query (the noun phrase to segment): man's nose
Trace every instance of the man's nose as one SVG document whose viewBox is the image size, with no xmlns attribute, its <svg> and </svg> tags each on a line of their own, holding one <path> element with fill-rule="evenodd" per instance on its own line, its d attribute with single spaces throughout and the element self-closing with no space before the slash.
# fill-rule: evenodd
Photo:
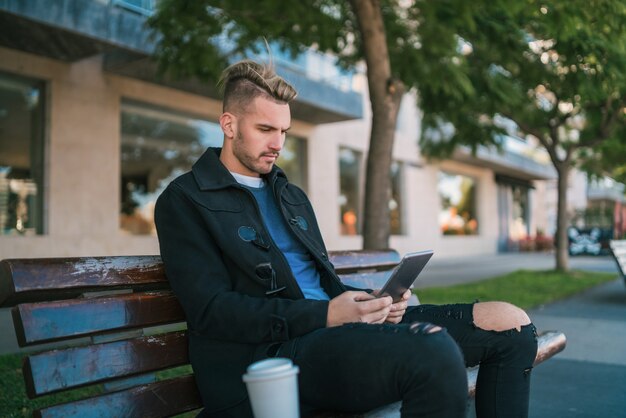
<svg viewBox="0 0 626 418">
<path fill-rule="evenodd" d="M 274 135 L 272 135 L 271 139 L 268 145 L 270 149 L 274 150 L 275 151 L 279 151 L 282 149 L 285 139 L 285 134 L 279 132 Z"/>
</svg>

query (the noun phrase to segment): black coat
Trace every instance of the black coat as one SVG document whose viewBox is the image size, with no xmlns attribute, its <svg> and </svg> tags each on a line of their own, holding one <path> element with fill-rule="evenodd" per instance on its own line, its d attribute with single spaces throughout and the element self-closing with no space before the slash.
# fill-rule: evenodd
<svg viewBox="0 0 626 418">
<path fill-rule="evenodd" d="M 274 243 L 262 219 L 256 202 L 251 192 L 239 185 L 219 160 L 219 149 L 208 149 L 194 165 L 191 171 L 175 179 L 160 196 L 156 203 L 155 218 L 161 253 L 167 277 L 185 312 L 189 330 L 190 358 L 205 407 L 209 411 L 228 408 L 244 400 L 247 395 L 241 378 L 247 366 L 271 345 L 291 339 L 326 326 L 328 301 L 305 300 L 284 256 Z M 310 251 L 320 273 L 322 287 L 331 298 L 346 290 L 339 280 L 330 261 L 310 202 L 302 190 L 288 182 L 282 170 L 275 166 L 265 179 L 273 190 L 281 211 L 295 237 Z M 273 287 L 269 276 L 258 277 L 257 265 L 270 262 L 276 274 L 276 283 Z M 285 286 L 284 290 L 268 296 L 266 291 Z"/>
</svg>

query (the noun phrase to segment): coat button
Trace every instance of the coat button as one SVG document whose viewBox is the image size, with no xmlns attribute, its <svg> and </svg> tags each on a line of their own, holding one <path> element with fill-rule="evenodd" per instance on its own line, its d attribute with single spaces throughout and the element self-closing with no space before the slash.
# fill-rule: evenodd
<svg viewBox="0 0 626 418">
<path fill-rule="evenodd" d="M 273 328 L 274 332 L 278 333 L 282 332 L 283 328 L 283 324 L 281 323 L 275 323 L 273 326 Z"/>
</svg>

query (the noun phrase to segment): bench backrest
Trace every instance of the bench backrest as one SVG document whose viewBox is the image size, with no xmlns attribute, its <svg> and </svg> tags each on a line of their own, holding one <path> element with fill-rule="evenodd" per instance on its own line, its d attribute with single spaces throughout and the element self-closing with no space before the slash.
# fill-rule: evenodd
<svg viewBox="0 0 626 418">
<path fill-rule="evenodd" d="M 36 416 L 53 417 L 111 416 L 138 416 L 147 417 L 168 416 L 202 407 L 192 374 L 168 378 L 158 371 L 188 365 L 187 340 L 183 311 L 169 287 L 160 258 L 156 256 L 29 259 L 13 259 L 0 261 L 0 306 L 11 306 L 18 343 L 22 347 L 36 347 L 42 344 L 55 343 L 54 349 L 26 356 L 23 368 L 28 396 L 32 398 L 48 394 L 96 384 L 100 394 L 93 397 L 42 409 L 36 412 Z M 363 288 L 376 288 L 381 286 L 400 259 L 396 251 L 331 252 L 331 259 L 344 283 Z"/>
</svg>

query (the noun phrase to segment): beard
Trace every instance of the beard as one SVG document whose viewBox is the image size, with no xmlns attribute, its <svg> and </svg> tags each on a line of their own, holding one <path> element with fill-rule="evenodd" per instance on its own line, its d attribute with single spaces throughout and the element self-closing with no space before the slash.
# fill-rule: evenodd
<svg viewBox="0 0 626 418">
<path fill-rule="evenodd" d="M 278 158 L 279 154 L 278 152 L 266 151 L 257 156 L 250 153 L 250 151 L 246 149 L 244 139 L 242 133 L 238 131 L 233 143 L 233 154 L 242 165 L 252 172 L 261 175 L 268 174 L 272 169 L 274 165 L 274 162 L 264 161 L 263 157 L 270 156 L 274 156 Z"/>
</svg>

